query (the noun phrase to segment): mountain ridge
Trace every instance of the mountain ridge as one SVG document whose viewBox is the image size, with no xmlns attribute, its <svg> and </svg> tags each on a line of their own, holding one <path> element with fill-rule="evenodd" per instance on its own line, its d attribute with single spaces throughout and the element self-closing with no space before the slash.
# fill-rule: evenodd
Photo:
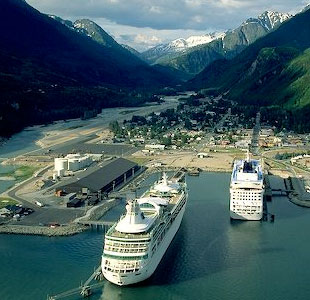
<svg viewBox="0 0 310 300">
<path fill-rule="evenodd" d="M 230 60 L 219 60 L 214 62 L 208 66 L 188 83 L 190 88 L 203 89 L 206 93 L 219 94 L 224 93 L 226 97 L 237 102 L 241 105 L 250 105 L 260 107 L 266 107 L 277 112 L 284 111 L 287 117 L 290 118 L 291 126 L 296 130 L 301 132 L 310 130 L 310 123 L 307 118 L 310 110 L 310 38 L 310 10 L 306 10 L 305 12 L 298 14 L 267 35 L 258 40 L 244 50 L 234 58 Z M 278 118 L 273 121 L 280 123 L 283 121 Z"/>
<path fill-rule="evenodd" d="M 189 48 L 185 51 L 171 51 L 163 55 L 154 52 L 154 57 L 152 57 L 152 50 L 148 50 L 147 52 L 142 53 L 142 58 L 146 55 L 152 58 L 152 61 L 158 64 L 171 67 L 193 75 L 197 74 L 203 70 L 207 65 L 218 59 L 230 59 L 239 53 L 249 45 L 272 30 L 291 17 L 291 14 L 266 11 L 256 18 L 250 18 L 243 22 L 238 28 L 221 33 L 219 37 L 213 40 L 208 43 Z M 160 47 L 159 45 L 156 49 L 152 49 L 156 52 Z"/>
<path fill-rule="evenodd" d="M 55 120 L 82 116 L 86 110 L 95 110 L 99 111 L 104 107 L 134 105 L 138 105 L 150 99 L 148 95 L 151 91 L 178 82 L 163 70 L 158 70 L 150 66 L 118 44 L 110 37 L 110 45 L 105 45 L 96 41 L 91 37 L 79 33 L 69 28 L 70 24 L 64 24 L 36 10 L 22 0 L 8 0 L 0 2 L 0 118 L 0 136 L 13 133 L 28 125 L 43 123 Z"/>
</svg>

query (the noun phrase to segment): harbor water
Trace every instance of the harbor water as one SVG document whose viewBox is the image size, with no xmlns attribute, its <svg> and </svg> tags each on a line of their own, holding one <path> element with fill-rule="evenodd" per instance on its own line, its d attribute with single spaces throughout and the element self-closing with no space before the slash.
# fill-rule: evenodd
<svg viewBox="0 0 310 300">
<path fill-rule="evenodd" d="M 96 300 L 189 300 L 204 299 L 221 300 L 244 299 L 259 300 L 264 299 L 273 300 L 310 299 L 310 289 L 308 281 L 310 277 L 310 245 L 309 240 L 310 210 L 293 205 L 284 197 L 276 197 L 268 205 L 269 212 L 275 215 L 275 222 L 231 222 L 229 216 L 229 185 L 230 175 L 222 173 L 203 173 L 198 177 L 187 177 L 189 192 L 188 205 L 180 228 L 154 275 L 145 282 L 133 287 L 118 287 L 104 281 L 103 286 L 89 299 Z M 75 236 L 62 238 L 53 238 L 29 236 L 0 235 L 0 300 L 27 300 L 46 299 L 47 295 L 52 295 L 79 286 L 81 281 L 86 280 L 100 261 L 103 243 L 103 232 L 90 231 Z M 278 178 L 271 178 L 271 185 L 282 188 L 282 181 Z M 117 218 L 117 213 L 108 216 Z M 82 299 L 78 296 L 69 299 Z"/>
</svg>

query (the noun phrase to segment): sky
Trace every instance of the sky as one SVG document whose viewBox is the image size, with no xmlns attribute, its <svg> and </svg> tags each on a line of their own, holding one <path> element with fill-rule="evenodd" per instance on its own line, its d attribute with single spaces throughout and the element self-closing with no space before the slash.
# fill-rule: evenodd
<svg viewBox="0 0 310 300">
<path fill-rule="evenodd" d="M 140 51 L 143 51 L 156 45 L 170 41 L 179 38 L 186 38 L 193 35 L 201 35 L 216 31 L 224 31 L 238 27 L 244 21 L 250 17 L 255 17 L 267 10 L 283 12 L 287 12 L 293 14 L 298 12 L 309 3 L 309 0 L 25 0 L 31 5 L 42 12 L 56 15 L 65 19 L 73 20 L 84 18 L 90 19 L 94 21 L 115 38 L 117 42 L 126 44 Z"/>
</svg>

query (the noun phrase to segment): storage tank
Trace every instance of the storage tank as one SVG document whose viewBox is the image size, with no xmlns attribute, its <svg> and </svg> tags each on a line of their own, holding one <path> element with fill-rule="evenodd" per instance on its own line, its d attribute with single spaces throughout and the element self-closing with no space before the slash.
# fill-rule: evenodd
<svg viewBox="0 0 310 300">
<path fill-rule="evenodd" d="M 68 170 L 68 160 L 65 158 L 55 158 L 54 162 L 55 170 L 55 171 L 59 172 L 57 171 L 64 170 Z"/>
</svg>

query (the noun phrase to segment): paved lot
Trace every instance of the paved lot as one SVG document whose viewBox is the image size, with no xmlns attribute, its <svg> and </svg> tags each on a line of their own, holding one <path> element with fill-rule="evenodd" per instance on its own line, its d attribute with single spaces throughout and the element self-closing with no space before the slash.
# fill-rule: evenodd
<svg viewBox="0 0 310 300">
<path fill-rule="evenodd" d="M 72 144 L 63 146 L 61 147 L 57 147 L 57 149 L 51 149 L 51 154 L 58 154 L 65 155 L 69 153 L 75 152 L 86 153 L 91 153 L 98 154 L 103 153 L 109 155 L 115 155 L 120 156 L 125 155 L 129 155 L 139 150 L 139 149 L 130 145 L 116 144 L 99 144 L 79 143 L 75 143 L 77 144 Z"/>
<path fill-rule="evenodd" d="M 71 208 L 73 209 L 42 208 L 37 208 L 35 212 L 28 216 L 23 217 L 20 221 L 11 221 L 11 224 L 26 225 L 36 225 L 54 223 L 64 224 L 69 223 L 78 217 L 82 216 L 84 215 L 84 211 L 83 209 L 79 209 Z"/>
</svg>

